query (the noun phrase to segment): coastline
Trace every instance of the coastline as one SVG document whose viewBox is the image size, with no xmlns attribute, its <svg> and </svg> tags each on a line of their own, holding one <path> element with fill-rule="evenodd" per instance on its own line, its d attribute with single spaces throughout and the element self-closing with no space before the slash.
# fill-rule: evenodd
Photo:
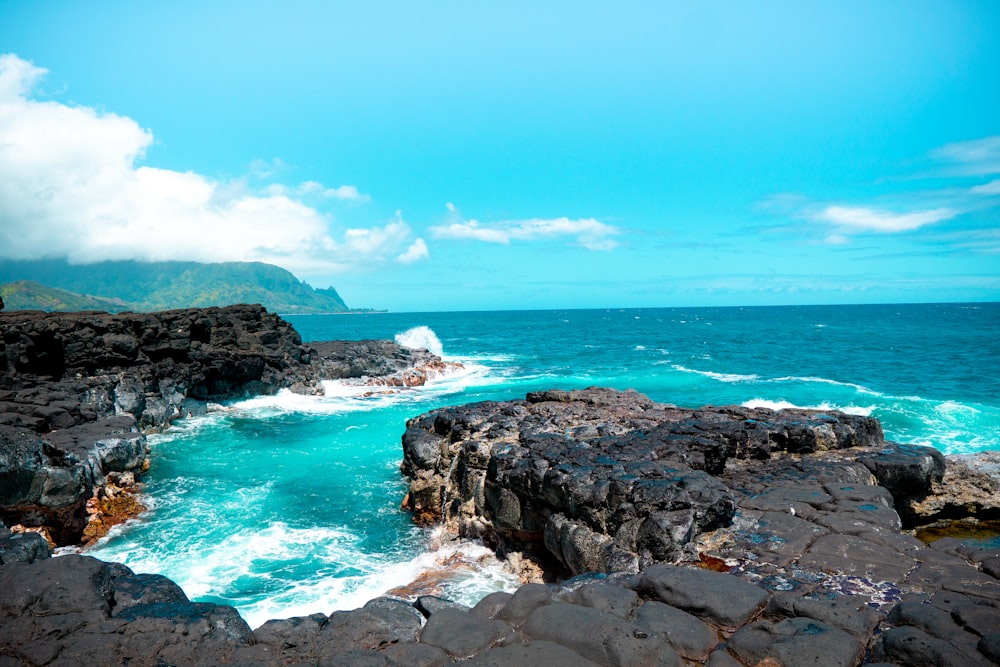
<svg viewBox="0 0 1000 667">
<path fill-rule="evenodd" d="M 883 486 L 866 481 L 862 472 L 835 450 L 822 449 L 813 470 L 804 462 L 804 452 L 768 452 L 768 457 L 750 459 L 747 463 L 732 462 L 710 466 L 716 476 L 727 469 L 747 468 L 747 474 L 759 476 L 765 472 L 773 480 L 794 481 L 795 485 L 808 484 L 814 478 L 832 499 L 815 504 L 796 496 L 782 506 L 737 504 L 740 496 L 734 494 L 734 514 L 704 537 L 686 542 L 703 548 L 695 562 L 697 572 L 712 572 L 712 576 L 697 574 L 695 580 L 687 580 L 689 565 L 675 571 L 664 561 L 655 557 L 631 575 L 609 573 L 597 578 L 587 573 L 593 568 L 577 568 L 586 578 L 562 587 L 531 585 L 518 590 L 513 596 L 493 595 L 473 612 L 425 595 L 410 604 L 384 599 L 374 601 L 357 612 L 339 612 L 320 620 L 312 617 L 269 622 L 251 634 L 244 621 L 217 606 L 190 602 L 161 579 L 144 579 L 117 566 L 92 565 L 87 556 L 64 556 L 54 559 L 46 559 L 40 538 L 8 535 L 2 538 L 6 545 L 0 558 L 5 564 L 0 571 L 18 572 L 5 579 L 14 591 L 32 590 L 39 581 L 75 581 L 76 593 L 89 601 L 92 610 L 105 609 L 102 623 L 116 627 L 115 636 L 124 637 L 138 631 L 135 623 L 141 619 L 156 618 L 162 629 L 179 627 L 177 623 L 185 623 L 190 627 L 227 628 L 223 633 L 206 629 L 200 639 L 164 644 L 152 651 L 160 656 L 172 654 L 194 656 L 199 651 L 211 650 L 221 664 L 241 660 L 254 664 L 271 664 L 295 655 L 308 663 L 322 654 L 352 655 L 359 659 L 381 659 L 383 664 L 395 664 L 405 657 L 412 662 L 418 654 L 435 656 L 436 664 L 475 654 L 486 660 L 508 660 L 492 664 L 514 664 L 532 651 L 549 651 L 544 655 L 583 658 L 599 664 L 614 664 L 626 655 L 633 656 L 634 664 L 675 653 L 683 659 L 698 661 L 732 659 L 749 660 L 760 651 L 779 651 L 781 642 L 789 642 L 786 648 L 823 637 L 844 647 L 867 647 L 886 659 L 899 660 L 905 647 L 912 645 L 914 636 L 921 642 L 920 656 L 956 655 L 966 660 L 978 656 L 992 660 L 992 635 L 987 631 L 976 632 L 982 625 L 957 611 L 962 604 L 973 603 L 982 608 L 973 611 L 989 616 L 996 607 L 995 576 L 990 574 L 993 562 L 1000 554 L 970 552 L 966 547 L 946 539 L 936 547 L 924 547 L 901 533 L 897 497 L 901 491 L 891 492 L 893 474 L 874 475 Z M 797 580 L 772 570 L 805 558 L 825 572 L 818 564 L 820 553 L 829 567 L 850 570 L 843 557 L 851 555 L 851 549 L 867 549 L 864 556 L 884 570 L 893 562 L 905 557 L 923 565 L 914 571 L 932 569 L 938 572 L 937 580 L 923 582 L 924 589 L 894 593 L 890 588 L 870 586 L 878 581 L 864 579 L 867 572 L 829 576 L 821 581 L 836 581 L 842 590 L 818 585 L 812 570 L 799 568 Z M 436 445 L 438 452 L 449 452 L 453 458 L 441 458 L 434 463 L 451 477 L 450 470 L 465 475 L 491 459 L 492 454 L 480 449 L 483 439 L 469 440 L 463 435 L 479 418 L 456 422 L 468 425 L 457 430 L 439 421 L 436 415 L 423 415 L 413 420 L 432 423 L 431 436 L 439 429 L 450 434 L 443 444 Z M 585 444 L 594 439 L 585 426 L 588 419 L 607 424 L 609 416 L 600 396 L 577 402 L 573 392 L 552 392 L 547 398 L 558 398 L 554 403 L 577 404 L 573 418 L 580 422 L 567 427 L 560 423 L 553 433 L 565 440 L 565 428 L 573 428 L 573 439 Z M 919 489 L 934 497 L 956 493 L 953 489 L 933 490 L 933 485 L 944 482 L 948 467 L 931 454 L 917 449 L 886 470 L 918 470 Z M 586 544 L 607 545 L 582 531 L 580 525 L 556 519 L 552 530 L 565 567 L 571 562 L 588 563 Z M 654 509 L 649 516 L 656 515 L 660 529 L 636 527 L 652 555 L 657 549 L 671 561 L 691 552 L 689 548 L 673 549 L 674 536 L 685 523 L 676 516 L 659 516 Z M 689 625 L 704 639 L 696 651 L 652 620 L 653 610 L 675 616 L 677 611 L 689 615 L 702 625 Z M 27 629 L 29 636 L 52 621 L 41 621 L 23 594 L 13 592 L 3 597 L 3 606 L 0 611 Z M 932 606 L 969 622 L 955 623 L 946 638 L 935 634 L 951 626 L 933 626 L 935 631 L 911 618 L 915 596 L 923 595 L 919 604 Z M 720 587 L 725 596 L 746 596 L 745 613 L 735 615 L 718 607 L 702 608 L 705 587 Z M 856 470 L 847 476 L 852 485 L 860 484 L 867 490 L 860 496 L 849 494 L 843 498 L 834 498 L 820 478 L 836 470 Z M 97 628 L 84 623 L 86 630 L 76 634 L 71 632 L 52 654 L 67 657 L 97 634 Z M 476 500 L 475 493 L 467 498 L 461 494 L 476 489 L 475 479 L 466 476 L 435 482 L 439 490 L 455 484 L 455 499 L 463 498 L 459 505 Z M 751 567 L 732 554 L 747 551 L 748 538 L 758 552 L 760 544 L 784 545 Z M 841 528 L 824 527 L 827 533 L 807 539 L 802 534 L 803 526 L 795 520 L 811 523 L 810 508 Z M 511 499 L 504 495 L 504 490 L 516 492 L 517 484 L 495 485 L 489 493 L 504 501 L 494 504 L 503 520 L 511 523 Z M 412 464 L 416 450 L 434 450 L 435 444 L 409 431 L 404 438 L 404 450 Z M 576 619 L 582 627 L 591 628 L 590 637 L 602 637 L 600 647 L 579 637 L 568 636 L 559 628 L 566 625 L 567 619 Z M 653 409 L 648 402 L 630 397 L 615 408 L 633 412 L 640 404 L 643 412 Z M 884 594 L 883 606 L 876 617 L 865 610 L 875 592 Z M 108 581 L 96 594 L 86 592 L 92 584 L 74 579 L 78 570 L 86 573 L 84 579 Z M 630 633 L 634 640 L 638 633 L 645 633 L 650 642 L 615 644 L 614 637 L 626 637 Z M 815 592 L 835 593 L 835 600 L 817 606 Z M 769 538 L 758 529 L 762 521 L 778 522 Z M 136 664 L 142 664 L 145 653 L 116 645 L 116 651 L 131 651 Z M 136 605 L 124 605 L 125 591 L 135 591 Z M 510 531 L 515 536 L 532 532 L 529 526 L 518 528 L 512 525 Z M 295 375 L 296 381 L 307 388 L 309 375 Z M 635 430 L 623 427 L 621 434 L 607 433 L 599 437 L 618 437 Z M 847 664 L 857 656 L 857 649 L 845 651 Z M 694 467 L 687 475 L 710 481 Z M 270 386 L 295 384 L 287 376 Z M 3 647 L 23 653 L 25 643 Z M 442 633 L 441 627 L 460 627 L 463 631 Z M 455 416 L 469 406 L 446 409 Z M 493 435 L 515 427 L 509 421 Z M 70 611 L 71 604 L 60 617 L 84 612 Z M 609 644 L 617 646 L 618 653 L 607 653 Z M 773 413 L 763 411 L 754 414 L 765 415 L 773 422 Z M 544 433 L 534 428 L 532 438 L 541 437 Z M 837 561 L 837 548 L 848 548 Z M 822 547 L 809 551 L 818 543 L 811 538 L 821 539 Z M 554 402 L 550 400 L 536 400 L 538 406 Z M 858 600 L 858 593 L 868 594 L 867 600 Z M 970 640 L 972 636 L 978 637 L 982 647 Z M 515 404 L 497 409 L 515 410 Z M 549 539 L 542 539 L 543 548 L 548 548 Z M 66 595 L 49 597 L 67 601 Z M 769 636 L 766 642 L 760 638 L 762 632 Z M 520 498 L 517 503 L 523 508 L 526 501 Z M 755 517 L 750 524 L 746 522 L 751 513 Z M 941 595 L 949 596 L 946 607 Z M 858 528 L 857 522 L 867 525 L 866 529 Z M 702 457 L 707 450 L 699 444 Z M 705 498 L 712 497 L 712 493 L 699 494 Z M 489 419 L 476 425 L 492 424 Z M 901 478 L 913 481 L 908 473 Z M 923 560 L 912 557 L 919 552 Z M 331 630 L 339 627 L 337 637 Z M 669 544 L 662 539 L 669 534 Z M 63 618 L 68 627 L 71 619 Z M 700 592 L 694 595 L 692 585 Z M 300 648 L 289 649 L 289 643 Z M 228 620 L 220 621 L 219 613 Z M 566 551 L 567 545 L 576 551 Z M 712 569 L 726 569 L 717 573 Z M 759 492 L 748 495 L 759 497 Z M 709 477 L 714 473 L 703 471 Z"/>
</svg>

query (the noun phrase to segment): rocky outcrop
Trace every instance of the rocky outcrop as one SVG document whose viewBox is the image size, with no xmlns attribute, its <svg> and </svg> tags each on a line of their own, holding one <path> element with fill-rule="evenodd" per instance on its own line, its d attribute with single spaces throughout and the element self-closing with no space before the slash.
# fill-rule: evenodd
<svg viewBox="0 0 1000 667">
<path fill-rule="evenodd" d="M 941 589 L 930 595 L 904 594 L 896 601 L 877 606 L 866 594 L 833 594 L 824 590 L 777 590 L 765 581 L 749 581 L 744 573 L 664 564 L 652 565 L 636 575 L 581 576 L 558 585 L 526 584 L 513 593 L 492 593 L 471 608 L 428 595 L 412 601 L 386 597 L 374 599 L 360 609 L 270 621 L 252 631 L 231 607 L 191 602 L 178 587 L 162 576 L 136 574 L 126 567 L 76 555 L 51 558 L 40 536 L 0 536 L 0 661 L 22 665 L 313 665 L 365 665 L 394 666 L 462 664 L 523 666 L 804 665 L 856 666 L 866 661 L 896 664 L 990 665 L 999 662 L 1000 592 L 983 586 L 976 595 Z M 927 550 L 937 568 L 948 568 L 948 548 Z"/>
<path fill-rule="evenodd" d="M 289 389 L 298 393 L 323 394 L 323 379 L 353 378 L 362 383 L 414 387 L 449 366 L 425 350 L 409 350 L 389 341 L 335 342 L 305 346 L 290 324 L 259 306 L 241 305 L 222 308 L 191 309 L 142 314 L 12 312 L 0 315 L 0 518 L 5 524 L 44 527 L 57 545 L 96 539 L 143 508 L 134 495 L 135 479 L 144 472 L 148 450 L 144 432 L 164 428 L 178 417 L 204 413 L 209 403 Z"/>
<path fill-rule="evenodd" d="M 610 581 L 625 581 L 642 596 L 710 620 L 719 636 L 730 636 L 716 664 L 859 664 L 866 655 L 895 664 L 989 664 L 994 661 L 1000 605 L 1000 548 L 975 548 L 950 537 L 928 545 L 902 530 L 938 517 L 992 519 L 990 475 L 972 475 L 962 463 L 951 465 L 935 449 L 885 442 L 878 421 L 834 412 L 750 409 L 732 406 L 689 410 L 658 404 L 634 392 L 591 389 L 532 393 L 522 401 L 476 404 L 438 410 L 411 420 L 403 437 L 403 472 L 411 478 L 407 504 L 423 522 L 443 521 L 459 534 L 482 536 L 503 551 L 522 551 L 536 558 L 552 577 L 595 571 L 610 573 Z M 648 577 L 670 571 L 670 585 Z M 710 578 L 705 570 L 717 571 L 727 579 Z"/>
<path fill-rule="evenodd" d="M 331 341 L 312 343 L 322 379 L 349 380 L 372 386 L 384 386 L 407 387 L 422 386 L 430 379 L 461 367 L 461 363 L 444 361 L 439 357 L 424 349 L 410 349 L 388 340 L 363 340 L 359 341 Z"/>
<path fill-rule="evenodd" d="M 505 550 L 527 550 L 543 558 L 552 557 L 570 573 L 633 571 L 651 563 L 677 560 L 698 536 L 731 524 L 738 507 L 738 494 L 723 477 L 728 461 L 767 461 L 774 455 L 822 455 L 847 448 L 865 448 L 884 477 L 897 473 L 903 464 L 885 451 L 880 424 L 874 419 L 827 412 L 765 410 L 731 407 L 690 410 L 655 403 L 641 394 L 594 388 L 582 391 L 534 392 L 522 401 L 476 404 L 438 410 L 409 421 L 404 435 L 402 472 L 411 479 L 407 505 L 420 523 L 433 523 L 443 519 L 461 535 L 481 537 Z M 925 487 L 939 471 L 932 467 L 911 472 L 915 481 L 923 471 Z M 872 478 L 859 463 L 858 476 Z M 914 453 L 907 461 L 924 459 Z"/>
</svg>

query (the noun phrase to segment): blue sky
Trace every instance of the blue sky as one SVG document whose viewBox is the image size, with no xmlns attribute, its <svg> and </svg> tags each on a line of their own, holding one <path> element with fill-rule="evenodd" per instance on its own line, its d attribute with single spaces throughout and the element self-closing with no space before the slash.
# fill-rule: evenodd
<svg viewBox="0 0 1000 667">
<path fill-rule="evenodd" d="M 280 264 L 317 287 L 335 286 L 352 306 L 410 310 L 668 306 L 1000 300 L 1000 4 L 993 2 L 673 2 L 574 3 L 72 2 L 0 0 L 0 112 L 0 256 L 11 258 L 257 260 Z"/>
</svg>

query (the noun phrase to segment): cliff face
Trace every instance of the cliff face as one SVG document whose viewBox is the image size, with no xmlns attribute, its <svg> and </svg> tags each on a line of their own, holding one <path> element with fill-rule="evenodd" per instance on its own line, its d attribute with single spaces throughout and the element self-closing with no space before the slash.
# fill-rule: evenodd
<svg viewBox="0 0 1000 667">
<path fill-rule="evenodd" d="M 298 393 L 323 394 L 321 379 L 349 378 L 362 384 L 417 385 L 447 365 L 425 351 L 405 349 L 389 341 L 333 342 L 307 346 L 290 324 L 257 304 L 221 308 L 189 309 L 146 314 L 85 312 L 60 314 L 25 310 L 0 314 L 0 517 L 6 524 L 45 527 L 54 543 L 65 544 L 98 537 L 110 526 L 142 508 L 125 502 L 117 489 L 127 489 L 143 471 L 148 448 L 143 432 L 166 427 L 175 418 L 205 412 L 207 403 L 289 389 Z"/>
</svg>

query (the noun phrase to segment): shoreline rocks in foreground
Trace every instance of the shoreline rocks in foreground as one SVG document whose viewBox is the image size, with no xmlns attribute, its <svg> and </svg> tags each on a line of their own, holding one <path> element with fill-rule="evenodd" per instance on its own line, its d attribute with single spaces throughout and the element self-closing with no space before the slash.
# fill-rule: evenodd
<svg viewBox="0 0 1000 667">
<path fill-rule="evenodd" d="M 41 530 L 53 544 L 64 545 L 97 539 L 111 527 L 143 510 L 134 493 L 136 480 L 145 470 L 148 448 L 144 432 L 165 428 L 176 418 L 205 413 L 209 403 L 289 389 L 297 393 L 323 394 L 322 380 L 340 379 L 373 386 L 416 387 L 450 365 L 425 350 L 412 350 L 388 341 L 325 342 L 305 345 L 290 324 L 255 304 L 221 308 L 189 309 L 151 313 L 51 313 L 20 311 L 0 314 L 0 518 L 6 524 Z"/>
</svg>

